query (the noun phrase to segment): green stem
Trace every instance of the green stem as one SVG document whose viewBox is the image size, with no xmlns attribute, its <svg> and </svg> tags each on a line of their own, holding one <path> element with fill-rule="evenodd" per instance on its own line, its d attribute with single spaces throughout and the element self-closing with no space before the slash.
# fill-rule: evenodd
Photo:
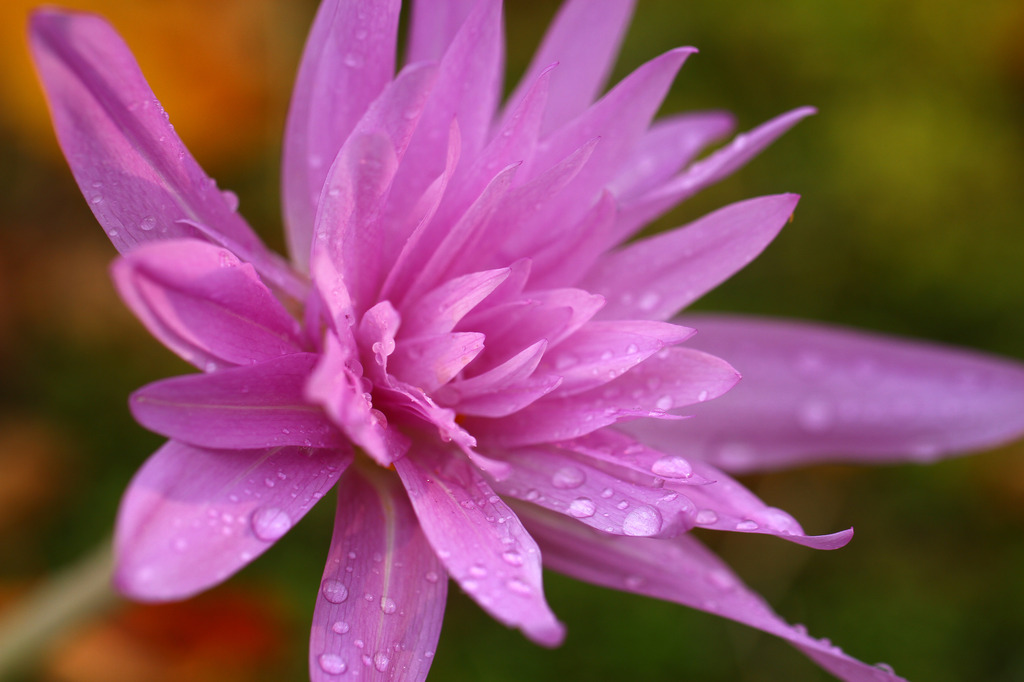
<svg viewBox="0 0 1024 682">
<path fill-rule="evenodd" d="M 27 670 L 52 641 L 75 625 L 104 610 L 116 602 L 116 595 L 111 586 L 113 559 L 109 538 L 70 566 L 41 583 L 19 603 L 6 610 L 0 621 L 0 680 L 10 679 L 18 673 Z"/>
</svg>

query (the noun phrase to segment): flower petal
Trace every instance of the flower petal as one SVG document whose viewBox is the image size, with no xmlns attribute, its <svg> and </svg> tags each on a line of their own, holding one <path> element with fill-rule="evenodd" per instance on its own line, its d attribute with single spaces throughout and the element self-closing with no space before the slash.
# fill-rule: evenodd
<svg viewBox="0 0 1024 682">
<path fill-rule="evenodd" d="M 757 256 L 772 240 L 791 216 L 799 197 L 793 193 L 756 198 L 732 204 L 678 229 L 630 244 L 601 257 L 583 279 L 582 287 L 606 297 L 607 303 L 600 316 L 606 319 L 630 318 L 667 319 L 727 279 Z"/>
<path fill-rule="evenodd" d="M 302 343 L 300 326 L 260 280 L 251 265 L 242 262 L 226 249 L 195 240 L 174 240 L 142 246 L 115 262 L 112 268 L 113 279 L 122 297 L 151 333 L 185 360 L 200 368 L 211 370 L 222 364 L 235 365 L 253 364 L 300 351 Z"/>
<path fill-rule="evenodd" d="M 668 540 L 614 536 L 598 533 L 568 519 L 534 509 L 522 509 L 519 513 L 544 552 L 545 566 L 586 582 L 677 603 L 737 621 L 777 636 L 792 644 L 822 667 L 846 682 L 906 682 L 885 667 L 867 665 L 848 656 L 827 641 L 814 639 L 800 626 L 791 626 L 781 620 L 759 596 L 747 588 L 731 569 L 690 534 Z"/>
<path fill-rule="evenodd" d="M 349 449 L 330 450 L 290 447 L 230 452 L 206 450 L 172 440 L 159 449 L 135 475 L 119 509 L 115 539 L 115 584 L 122 593 L 143 601 L 161 601 L 187 598 L 227 578 L 263 552 L 294 525 L 329 490 L 353 459 Z"/>
<path fill-rule="evenodd" d="M 731 359 L 744 372 L 744 380 L 727 396 L 698 410 L 695 418 L 667 429 L 663 425 L 632 423 L 621 427 L 660 450 L 706 461 L 732 472 L 766 470 L 818 461 L 929 461 L 968 450 L 992 447 L 1020 437 L 1024 430 L 1024 367 L 1014 362 L 974 352 L 810 324 L 737 317 L 694 316 L 685 320 L 698 329 L 698 344 Z"/>
<path fill-rule="evenodd" d="M 554 73 L 551 98 L 545 111 L 543 133 L 554 131 L 584 111 L 594 100 L 603 86 L 613 65 L 633 11 L 635 0 L 570 0 L 563 3 L 515 92 L 509 98 L 506 112 L 512 112 L 539 74 L 556 62 L 558 66 Z"/>
<path fill-rule="evenodd" d="M 392 473 L 366 475 L 352 468 L 340 481 L 334 530 L 313 617 L 310 641 L 310 675 L 313 682 L 331 682 L 347 671 L 368 680 L 425 680 L 439 639 L 447 592 L 447 574 L 421 531 L 406 494 Z"/>
<path fill-rule="evenodd" d="M 391 79 L 393 74 L 400 0 L 325 0 L 320 6 L 304 51 L 288 115 L 283 154 L 283 197 L 289 251 L 293 260 L 301 270 L 307 270 L 318 200 L 332 160 L 369 106 Z"/>
<path fill-rule="evenodd" d="M 736 136 L 731 143 L 688 167 L 685 171 L 643 196 L 623 205 L 619 217 L 615 244 L 624 241 L 636 232 L 639 228 L 684 200 L 733 173 L 752 159 L 802 119 L 814 114 L 816 110 L 810 107 L 804 107 L 783 114 L 747 132 Z"/>
<path fill-rule="evenodd" d="M 547 397 L 501 420 L 466 418 L 465 423 L 482 443 L 504 448 L 561 441 L 580 437 L 616 422 L 643 417 L 663 417 L 668 411 L 711 399 L 723 393 L 735 384 L 739 376 L 733 368 L 719 358 L 686 348 L 673 347 L 665 349 L 609 383 L 568 397 Z"/>
<path fill-rule="evenodd" d="M 101 17 L 47 9 L 35 11 L 31 17 L 30 42 L 36 66 L 45 90 L 59 141 L 77 182 L 97 218 L 119 252 L 126 253 L 143 243 L 183 237 L 204 238 L 201 232 L 181 220 L 199 221 L 251 253 L 268 254 L 260 241 L 235 210 L 237 199 L 218 190 L 215 182 L 205 174 L 181 142 L 122 39 Z"/>
<path fill-rule="evenodd" d="M 470 464 L 448 453 L 418 449 L 415 455 L 397 460 L 395 466 L 408 492 L 421 527 L 451 576 L 485 610 L 502 623 L 520 629 L 533 641 L 548 646 L 558 645 L 564 636 L 564 629 L 550 610 L 543 595 L 540 555 L 534 542 L 522 527 L 518 519 Z"/>
<path fill-rule="evenodd" d="M 433 392 L 450 381 L 484 349 L 484 334 L 470 332 L 459 332 L 407 339 L 397 346 L 391 365 L 391 371 L 403 380 L 428 392 Z"/>
<path fill-rule="evenodd" d="M 158 433 L 199 447 L 241 449 L 296 445 L 310 447 L 343 447 L 345 439 L 319 406 L 309 404 L 304 398 L 304 385 L 317 361 L 317 356 L 309 353 L 297 353 L 254 365 L 227 369 L 205 374 L 185 375 L 152 383 L 133 393 L 130 404 L 134 416 L 140 424 Z"/>
<path fill-rule="evenodd" d="M 511 271 L 508 267 L 499 269 L 477 272 L 447 280 L 415 301 L 416 302 L 400 310 L 403 322 L 402 334 L 412 336 L 435 334 L 450 332 L 461 319 L 507 279 Z"/>
</svg>

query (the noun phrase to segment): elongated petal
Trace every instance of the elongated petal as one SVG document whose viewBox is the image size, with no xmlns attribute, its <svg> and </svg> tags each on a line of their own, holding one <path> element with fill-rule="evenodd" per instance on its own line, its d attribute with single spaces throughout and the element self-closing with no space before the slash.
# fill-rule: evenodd
<svg viewBox="0 0 1024 682">
<path fill-rule="evenodd" d="M 397 478 L 392 473 L 366 475 L 350 468 L 339 485 L 335 526 L 314 613 L 310 642 L 310 674 L 313 682 L 331 682 L 346 673 L 364 680 L 425 680 L 438 642 L 447 594 L 447 577 L 443 567 L 421 531 L 414 512 Z"/>
<path fill-rule="evenodd" d="M 303 270 L 308 269 L 311 242 L 318 199 L 332 161 L 359 120 L 393 75 L 400 0 L 325 0 L 320 6 L 303 54 L 289 111 L 283 151 L 283 196 L 289 251 L 294 262 Z"/>
<path fill-rule="evenodd" d="M 119 510 L 115 540 L 115 584 L 123 594 L 145 601 L 160 601 L 186 598 L 224 580 L 266 550 L 275 541 L 285 534 L 334 484 L 353 458 L 348 449 L 328 450 L 290 447 L 230 452 L 207 450 L 171 440 L 153 455 L 134 477 Z"/>
<path fill-rule="evenodd" d="M 392 363 L 392 372 L 403 380 L 421 388 L 426 391 L 433 392 L 450 381 L 483 350 L 484 335 L 467 331 L 405 340 L 398 347 Z"/>
<path fill-rule="evenodd" d="M 667 319 L 730 277 L 756 257 L 776 235 L 792 214 L 799 197 L 790 193 L 737 202 L 673 231 L 630 244 L 599 259 L 583 280 L 582 287 L 606 297 L 607 303 L 601 314 L 606 319 L 628 318 Z"/>
<path fill-rule="evenodd" d="M 848 682 L 906 682 L 885 667 L 867 665 L 848 656 L 827 641 L 814 639 L 800 626 L 789 626 L 755 593 L 748 589 L 731 569 L 689 534 L 666 540 L 605 535 L 555 515 L 521 508 L 517 505 L 517 509 L 544 552 L 545 565 L 552 569 L 594 584 L 674 602 L 737 621 L 777 636 L 789 642 L 829 672 Z"/>
<path fill-rule="evenodd" d="M 201 368 L 209 370 L 221 365 L 249 365 L 300 351 L 302 342 L 299 326 L 257 276 L 251 265 L 242 263 L 226 249 L 195 240 L 174 240 L 142 246 L 116 262 L 112 269 L 113 278 L 123 299 L 152 333 L 184 359 Z"/>
<path fill-rule="evenodd" d="M 450 332 L 461 319 L 500 285 L 510 274 L 510 268 L 500 269 L 478 272 L 447 280 L 435 289 L 428 292 L 414 303 L 401 310 L 403 325 L 402 331 L 403 335 L 415 336 Z"/>
<path fill-rule="evenodd" d="M 664 417 L 668 411 L 712 399 L 730 389 L 740 377 L 735 370 L 719 358 L 686 348 L 673 347 L 665 349 L 608 384 L 568 397 L 550 397 L 535 403 L 501 420 L 466 419 L 466 423 L 482 441 L 502 447 L 510 447 L 559 441 L 577 438 L 619 421 L 643 417 Z"/>
<path fill-rule="evenodd" d="M 548 646 L 559 645 L 564 635 L 564 628 L 557 620 L 546 603 L 542 590 L 541 558 L 536 546 L 515 515 L 472 466 L 448 453 L 418 449 L 415 455 L 396 461 L 395 466 L 408 492 L 423 531 L 453 578 L 485 610 L 502 623 L 520 629 L 533 641 Z"/>
<path fill-rule="evenodd" d="M 680 174 L 652 191 L 622 207 L 617 224 L 615 243 L 624 241 L 645 224 L 681 202 L 739 169 L 802 119 L 816 112 L 812 107 L 804 107 L 783 114 L 747 132 L 736 136 L 730 144 L 693 164 Z"/>
<path fill-rule="evenodd" d="M 92 15 L 67 13 L 57 10 L 38 10 L 31 17 L 30 41 L 36 66 L 45 90 L 60 143 L 77 182 L 97 218 L 119 252 L 126 253 L 143 243 L 181 237 L 204 238 L 202 233 L 181 220 L 198 221 L 252 252 L 265 252 L 263 245 L 235 210 L 238 199 L 222 194 L 181 143 L 124 42 L 104 20 Z"/>
<path fill-rule="evenodd" d="M 686 320 L 699 330 L 694 343 L 729 357 L 744 374 L 744 379 L 735 390 L 712 405 L 701 406 L 692 420 L 669 429 L 653 424 L 629 424 L 622 427 L 658 448 L 704 460 L 732 472 L 763 470 L 818 461 L 929 461 L 968 450 L 997 446 L 1024 434 L 1024 366 L 983 354 L 811 324 L 737 317 L 696 316 Z"/>
<path fill-rule="evenodd" d="M 233 368 L 205 374 L 187 375 L 155 382 L 135 392 L 131 400 L 132 413 L 140 424 L 163 435 L 201 447 L 243 449 L 292 445 L 319 447 L 342 447 L 345 440 L 320 407 L 307 402 L 304 397 L 304 386 L 317 360 L 314 354 L 300 353 L 281 357 L 256 365 Z"/>
<path fill-rule="evenodd" d="M 509 99 L 509 110 L 524 97 L 525 91 L 539 74 L 556 62 L 558 67 L 554 74 L 552 96 L 547 106 L 542 130 L 545 134 L 555 130 L 581 113 L 594 101 L 610 72 L 633 11 L 635 0 L 570 0 L 563 4 L 516 90 Z"/>
</svg>

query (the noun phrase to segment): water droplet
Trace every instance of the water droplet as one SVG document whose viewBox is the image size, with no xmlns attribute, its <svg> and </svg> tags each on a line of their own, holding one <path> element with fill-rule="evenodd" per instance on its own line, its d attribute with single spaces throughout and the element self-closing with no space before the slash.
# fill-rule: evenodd
<svg viewBox="0 0 1024 682">
<path fill-rule="evenodd" d="M 254 534 L 261 540 L 268 542 L 276 541 L 292 528 L 292 520 L 286 512 L 276 507 L 265 507 L 252 512 L 251 523 Z"/>
<path fill-rule="evenodd" d="M 335 604 L 339 604 L 345 601 L 348 597 L 348 588 L 338 580 L 328 579 L 323 582 L 321 590 L 324 597 L 328 602 Z"/>
<path fill-rule="evenodd" d="M 584 497 L 580 497 L 572 501 L 569 506 L 569 514 L 576 518 L 587 518 L 593 516 L 596 510 L 596 506 L 591 499 Z"/>
<path fill-rule="evenodd" d="M 517 578 L 508 581 L 507 586 L 511 591 L 524 595 L 529 595 L 532 591 L 529 585 L 525 582 Z"/>
<path fill-rule="evenodd" d="M 487 576 L 488 570 L 483 565 L 475 564 L 470 567 L 468 571 L 470 575 L 476 578 L 483 578 Z"/>
<path fill-rule="evenodd" d="M 645 292 L 640 298 L 637 304 L 640 309 L 644 311 L 651 311 L 657 306 L 660 301 L 660 295 L 654 292 Z"/>
<path fill-rule="evenodd" d="M 821 432 L 829 428 L 834 422 L 834 411 L 830 405 L 822 400 L 817 399 L 814 399 L 803 402 L 798 408 L 797 413 L 797 420 L 801 427 L 807 431 L 816 433 Z"/>
<path fill-rule="evenodd" d="M 753 531 L 759 528 L 758 524 L 752 520 L 746 520 L 739 522 L 736 526 L 736 530 L 741 531 Z"/>
<path fill-rule="evenodd" d="M 707 579 L 712 585 L 721 590 L 725 591 L 729 591 L 734 589 L 738 586 L 738 582 L 734 576 L 727 571 L 722 569 L 713 569 L 707 575 Z"/>
<path fill-rule="evenodd" d="M 426 581 L 433 584 L 439 581 L 439 574 L 433 571 L 430 571 L 425 574 Z"/>
<path fill-rule="evenodd" d="M 350 627 L 348 623 L 344 621 L 336 621 L 332 626 L 332 631 L 340 635 L 346 634 L 350 629 Z"/>
<path fill-rule="evenodd" d="M 362 55 L 355 53 L 347 53 L 343 59 L 345 65 L 351 68 L 361 68 L 364 63 L 364 59 Z"/>
<path fill-rule="evenodd" d="M 382 673 L 386 671 L 390 663 L 389 657 L 383 652 L 377 652 L 373 658 L 373 663 L 375 670 Z"/>
<path fill-rule="evenodd" d="M 510 550 L 503 553 L 502 556 L 503 560 L 510 565 L 515 566 L 521 566 L 525 562 L 522 556 L 518 551 Z"/>
<path fill-rule="evenodd" d="M 708 400 L 709 394 L 707 390 L 701 390 L 697 397 L 698 402 L 704 402 Z"/>
<path fill-rule="evenodd" d="M 381 597 L 380 603 L 381 611 L 385 614 L 393 614 L 397 610 L 397 606 L 395 602 L 392 598 L 388 597 Z"/>
<path fill-rule="evenodd" d="M 614 495 L 614 491 L 610 488 L 604 488 L 601 493 L 601 497 L 605 499 L 612 497 Z"/>
<path fill-rule="evenodd" d="M 655 407 L 660 410 L 668 410 L 672 408 L 674 404 L 673 398 L 667 394 L 660 397 L 656 402 Z"/>
<path fill-rule="evenodd" d="M 339 655 L 332 654 L 321 654 L 318 660 L 320 667 L 325 673 L 333 675 L 339 675 L 343 673 L 347 670 L 347 666 Z"/>
<path fill-rule="evenodd" d="M 157 225 L 157 221 L 155 217 L 151 216 L 147 216 L 142 219 L 139 226 L 143 231 L 150 231 L 154 229 Z"/>
<path fill-rule="evenodd" d="M 630 536 L 650 536 L 660 531 L 662 527 L 662 518 L 660 513 L 654 508 L 650 506 L 644 505 L 633 510 L 627 514 L 623 522 L 623 533 Z"/>
<path fill-rule="evenodd" d="M 639 350 L 637 344 L 631 343 L 626 349 L 626 354 L 629 355 L 636 354 Z"/>
<path fill-rule="evenodd" d="M 691 464 L 683 457 L 676 455 L 668 455 L 658 459 L 652 464 L 651 469 L 652 473 L 663 478 L 690 478 L 693 474 L 693 470 Z"/>
<path fill-rule="evenodd" d="M 696 516 L 696 523 L 702 525 L 708 525 L 716 523 L 719 517 L 716 512 L 710 509 L 703 509 L 698 512 Z"/>
<path fill-rule="evenodd" d="M 586 481 L 586 475 L 582 470 L 576 467 L 569 466 L 558 469 L 552 477 L 552 485 L 557 488 L 562 489 L 572 489 L 580 486 Z"/>
<path fill-rule="evenodd" d="M 227 190 L 223 190 L 221 194 L 229 211 L 233 212 L 237 211 L 239 204 L 239 198 L 233 191 Z"/>
<path fill-rule="evenodd" d="M 641 587 L 644 583 L 644 579 L 639 576 L 631 575 L 626 577 L 624 582 L 626 587 L 631 590 L 635 590 Z"/>
</svg>

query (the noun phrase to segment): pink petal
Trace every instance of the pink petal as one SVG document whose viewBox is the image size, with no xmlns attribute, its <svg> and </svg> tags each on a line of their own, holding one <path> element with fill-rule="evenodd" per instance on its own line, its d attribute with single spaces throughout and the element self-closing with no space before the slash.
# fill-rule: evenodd
<svg viewBox="0 0 1024 682">
<path fill-rule="evenodd" d="M 115 284 L 126 303 L 154 335 L 184 359 L 198 367 L 210 370 L 222 364 L 233 365 L 253 364 L 300 351 L 302 343 L 300 327 L 257 276 L 251 265 L 241 262 L 227 250 L 204 242 L 189 240 L 174 240 L 142 246 L 115 262 L 112 271 Z"/>
<path fill-rule="evenodd" d="M 408 492 L 421 527 L 451 576 L 485 610 L 502 623 L 522 630 L 531 640 L 546 646 L 557 646 L 564 636 L 564 629 L 548 607 L 543 594 L 540 555 L 534 542 L 522 527 L 518 519 L 470 464 L 448 453 L 420 449 L 412 456 L 396 461 L 395 466 Z"/>
<path fill-rule="evenodd" d="M 408 49 L 407 62 L 412 63 L 424 61 L 436 62 L 441 60 L 474 6 L 478 4 L 478 0 L 418 0 L 411 3 L 412 13 Z"/>
<path fill-rule="evenodd" d="M 561 376 L 563 380 L 554 396 L 567 396 L 602 385 L 616 378 L 667 346 L 681 343 L 694 334 L 693 329 L 672 324 L 634 320 L 619 320 L 603 322 L 592 320 L 552 351 L 546 354 L 540 370 Z"/>
<path fill-rule="evenodd" d="M 734 116 L 725 111 L 707 111 L 678 114 L 656 120 L 637 145 L 625 166 L 609 185 L 609 189 L 624 202 L 641 195 L 667 181 L 695 158 L 706 146 L 732 132 L 735 126 Z"/>
<path fill-rule="evenodd" d="M 320 6 L 303 54 L 289 111 L 284 143 L 282 180 L 289 251 L 294 262 L 303 270 L 308 269 L 311 242 L 318 200 L 331 163 L 343 143 L 372 102 L 393 77 L 400 0 L 325 0 Z"/>
<path fill-rule="evenodd" d="M 447 130 L 453 119 L 459 122 L 464 153 L 467 158 L 474 158 L 484 146 L 501 90 L 504 50 L 500 0 L 478 0 L 465 15 L 466 2 L 436 2 L 416 3 L 415 8 L 411 59 L 437 59 L 436 53 L 428 57 L 421 53 L 417 45 L 420 36 L 444 22 L 443 36 L 457 23 L 459 15 L 466 16 L 446 47 L 440 62 L 438 80 L 406 155 L 406 159 L 396 180 L 395 209 L 400 216 L 444 168 L 446 140 L 439 132 Z"/>
<path fill-rule="evenodd" d="M 716 357 L 689 349 L 673 347 L 665 349 L 609 383 L 569 397 L 547 397 L 501 420 L 466 418 L 465 423 L 482 443 L 504 448 L 541 443 L 550 443 L 577 438 L 619 421 L 643 417 L 662 417 L 670 410 L 709 400 L 723 393 L 736 383 L 739 376 L 731 366 Z"/>
<path fill-rule="evenodd" d="M 310 404 L 304 399 L 304 385 L 318 359 L 315 354 L 297 353 L 254 365 L 221 370 L 206 374 L 180 376 L 155 382 L 133 393 L 130 404 L 133 415 L 140 424 L 158 433 L 200 447 L 235 449 L 246 449 L 293 445 L 312 447 L 343 447 L 346 441 L 319 406 Z"/>
<path fill-rule="evenodd" d="M 698 329 L 697 344 L 729 358 L 744 373 L 744 380 L 729 395 L 696 411 L 695 418 L 667 429 L 662 424 L 629 424 L 622 427 L 659 449 L 706 461 L 732 472 L 764 470 L 819 461 L 929 461 L 968 450 L 991 447 L 1019 438 L 1024 431 L 1024 366 L 979 353 L 817 325 L 756 319 L 703 316 L 685 320 Z"/>
<path fill-rule="evenodd" d="M 637 536 L 668 536 L 680 534 L 694 527 L 698 508 L 688 499 L 689 491 L 683 494 L 653 485 L 658 481 L 648 474 L 645 481 L 632 482 L 624 471 L 606 471 L 556 449 L 522 448 L 502 454 L 502 460 L 511 466 L 508 476 L 495 484 L 495 489 L 503 495 L 523 500 L 573 518 L 582 523 L 609 534 Z"/>
<path fill-rule="evenodd" d="M 339 484 L 335 526 L 314 613 L 310 641 L 310 675 L 313 682 L 330 682 L 347 673 L 365 680 L 425 680 L 432 661 L 441 629 L 447 593 L 447 574 L 418 526 L 416 516 L 401 485 L 392 473 L 349 471 Z"/>
<path fill-rule="evenodd" d="M 197 220 L 250 252 L 266 254 L 265 247 L 235 210 L 238 200 L 219 191 L 182 144 L 124 42 L 106 22 L 97 16 L 48 9 L 35 11 L 31 18 L 30 43 L 38 72 L 44 86 L 60 144 L 84 196 L 116 248 L 124 254 L 143 243 L 183 237 L 204 238 L 202 233 L 181 220 Z"/>
<path fill-rule="evenodd" d="M 777 636 L 789 642 L 829 672 L 848 682 L 906 682 L 885 667 L 867 665 L 849 657 L 826 640 L 817 640 L 809 636 L 803 626 L 791 626 L 782 621 L 758 595 L 747 588 L 731 570 L 690 534 L 667 540 L 603 535 L 563 517 L 524 508 L 519 512 L 530 531 L 543 549 L 545 566 L 586 582 L 677 603 L 737 621 Z"/>
<path fill-rule="evenodd" d="M 383 413 L 373 407 L 365 389 L 357 351 L 349 329 L 344 328 L 343 341 L 333 333 L 327 333 L 324 348 L 315 367 L 308 377 L 304 393 L 307 400 L 322 407 L 333 423 L 352 441 L 383 466 L 387 466 L 407 452 L 410 440 L 395 428 L 390 428 Z"/>
<path fill-rule="evenodd" d="M 545 112 L 543 132 L 548 133 L 557 129 L 584 111 L 595 100 L 613 65 L 633 11 L 634 0 L 570 0 L 563 3 L 519 85 L 510 97 L 506 111 L 511 111 L 524 96 L 525 92 L 539 75 L 552 64 L 557 63 L 552 89 L 552 95 Z"/>
<path fill-rule="evenodd" d="M 470 332 L 459 332 L 404 340 L 398 347 L 390 367 L 395 376 L 428 392 L 433 392 L 450 381 L 484 349 L 484 334 Z"/>
<path fill-rule="evenodd" d="M 499 269 L 477 272 L 448 280 L 424 295 L 401 311 L 403 323 L 402 335 L 414 336 L 450 332 L 461 319 L 494 291 L 510 274 L 510 268 Z"/>
<path fill-rule="evenodd" d="M 316 260 L 318 251 L 323 250 L 344 279 L 355 313 L 359 315 L 372 305 L 377 298 L 382 276 L 382 239 L 381 212 L 398 165 L 395 149 L 390 138 L 382 132 L 353 135 L 345 143 L 327 174 L 315 219 L 316 232 L 312 258 Z"/>
<path fill-rule="evenodd" d="M 263 552 L 294 525 L 329 490 L 353 458 L 348 449 L 326 450 L 290 447 L 231 452 L 211 451 L 171 440 L 155 453 L 136 474 L 120 506 L 115 539 L 116 570 L 115 583 L 120 591 L 133 598 L 148 601 L 161 601 L 187 598 L 227 578 Z"/>
<path fill-rule="evenodd" d="M 734 173 L 802 119 L 816 112 L 812 107 L 803 107 L 781 115 L 748 132 L 736 136 L 730 144 L 687 168 L 684 172 L 643 196 L 623 205 L 618 223 L 616 243 L 624 241 L 641 227 L 666 211 L 705 188 Z"/>
<path fill-rule="evenodd" d="M 730 205 L 676 230 L 636 242 L 602 256 L 583 279 L 582 287 L 606 297 L 607 303 L 600 315 L 607 319 L 630 318 L 667 319 L 730 277 L 756 257 L 772 240 L 791 216 L 799 197 L 791 193 L 747 200 Z"/>
</svg>

